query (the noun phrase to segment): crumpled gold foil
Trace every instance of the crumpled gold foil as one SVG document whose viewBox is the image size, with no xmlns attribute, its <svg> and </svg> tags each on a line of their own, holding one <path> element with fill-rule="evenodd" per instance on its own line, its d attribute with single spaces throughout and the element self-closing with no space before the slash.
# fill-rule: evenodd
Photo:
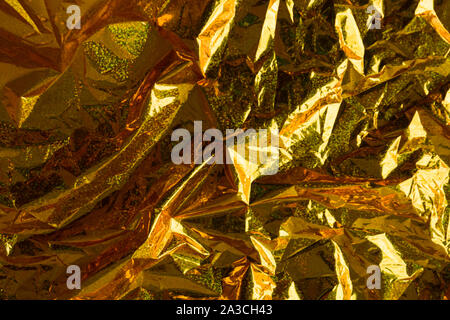
<svg viewBox="0 0 450 320">
<path fill-rule="evenodd" d="M 449 167 L 450 163 L 450 1 L 446 0 L 98 0 L 0 0 L 0 299 L 450 299 Z M 280 133 L 280 172 L 272 177 L 244 165 L 173 165 L 170 136 L 175 127 L 189 127 L 195 119 L 210 128 L 278 128 Z M 68 265 L 81 267 L 82 289 L 70 291 L 66 285 Z M 81 29 L 68 30 L 66 8 L 73 3 L 81 8 Z M 368 266 L 380 266 L 382 283 L 380 290 L 367 288 Z M 380 13 L 382 27 L 370 30 L 369 5 Z"/>
</svg>

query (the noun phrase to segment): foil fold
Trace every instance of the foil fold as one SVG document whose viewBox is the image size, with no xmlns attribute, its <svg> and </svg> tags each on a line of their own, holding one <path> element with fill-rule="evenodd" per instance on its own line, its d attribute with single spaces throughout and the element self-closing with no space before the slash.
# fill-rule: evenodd
<svg viewBox="0 0 450 320">
<path fill-rule="evenodd" d="M 371 1 L 327 0 L 210 0 L 171 1 L 113 0 L 67 1 L 45 0 L 4 0 L 0 4 L 0 299 L 345 299 L 450 299 L 449 165 L 450 161 L 450 1 L 375 0 Z M 201 121 L 205 129 L 266 129 L 279 131 L 279 169 L 276 175 L 266 175 L 266 169 L 247 162 L 228 164 L 173 164 L 171 134 L 177 127 L 193 131 L 193 121 Z M 81 7 L 81 29 L 68 30 L 66 7 L 71 4 Z M 77 264 L 81 270 L 81 290 L 68 289 L 66 267 Z M 375 266 L 381 271 L 381 289 L 368 288 L 368 271 Z M 380 29 L 371 27 L 374 12 L 380 20 Z"/>
</svg>

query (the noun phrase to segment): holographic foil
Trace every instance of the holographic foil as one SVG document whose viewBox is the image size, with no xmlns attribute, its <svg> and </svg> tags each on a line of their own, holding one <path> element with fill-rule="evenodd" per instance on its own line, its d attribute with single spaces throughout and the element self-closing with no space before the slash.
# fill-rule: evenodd
<svg viewBox="0 0 450 320">
<path fill-rule="evenodd" d="M 0 0 L 0 299 L 384 299 L 450 299 L 449 167 L 450 163 L 450 0 L 135 0 Z M 279 173 L 267 176 L 250 164 L 173 164 L 171 133 L 178 128 L 192 129 L 193 121 L 202 121 L 204 129 L 279 129 Z M 81 289 L 67 288 L 67 268 L 73 265 L 81 267 Z M 81 13 L 80 29 L 68 27 L 68 6 L 77 5 Z M 381 289 L 371 289 L 368 282 L 370 266 L 380 268 Z"/>
</svg>

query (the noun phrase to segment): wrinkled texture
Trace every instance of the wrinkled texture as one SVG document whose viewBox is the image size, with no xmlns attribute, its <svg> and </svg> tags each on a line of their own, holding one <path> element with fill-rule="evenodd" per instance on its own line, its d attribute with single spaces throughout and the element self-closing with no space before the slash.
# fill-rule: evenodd
<svg viewBox="0 0 450 320">
<path fill-rule="evenodd" d="M 450 299 L 449 167 L 450 163 L 450 0 L 308 0 L 0 0 L 0 299 Z M 171 133 L 176 128 L 192 128 L 193 120 L 203 120 L 203 128 L 278 128 L 280 133 L 280 172 L 269 177 L 247 163 L 239 165 L 174 165 L 170 159 Z M 82 276 L 82 290 L 66 289 L 66 267 L 79 264 Z M 68 30 L 66 8 L 73 3 L 82 7 L 81 29 Z M 379 265 L 382 278 L 382 290 L 366 288 L 368 266 Z M 381 29 L 369 29 L 371 18 L 366 8 L 372 4 L 382 16 Z"/>
</svg>

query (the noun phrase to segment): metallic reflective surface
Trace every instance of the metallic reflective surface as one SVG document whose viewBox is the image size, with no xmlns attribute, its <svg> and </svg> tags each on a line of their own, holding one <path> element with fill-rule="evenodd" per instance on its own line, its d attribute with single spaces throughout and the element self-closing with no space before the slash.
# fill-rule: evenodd
<svg viewBox="0 0 450 320">
<path fill-rule="evenodd" d="M 97 0 L 66 2 L 54 0 L 0 0 L 0 299 L 448 299 L 450 295 L 449 165 L 450 161 L 450 1 L 416 1 L 284 0 Z M 237 165 L 175 165 L 170 158 L 172 130 L 182 127 L 191 130 L 193 121 L 203 121 L 203 129 L 279 129 L 280 169 L 276 175 L 263 175 L 261 169 L 248 163 Z M 81 6 L 81 29 L 68 30 L 66 7 L 72 3 Z M 68 265 L 80 265 L 82 289 L 70 291 L 66 285 Z M 367 288 L 368 267 L 380 266 L 381 290 Z M 370 29 L 369 5 L 381 15 L 381 29 Z"/>
</svg>

